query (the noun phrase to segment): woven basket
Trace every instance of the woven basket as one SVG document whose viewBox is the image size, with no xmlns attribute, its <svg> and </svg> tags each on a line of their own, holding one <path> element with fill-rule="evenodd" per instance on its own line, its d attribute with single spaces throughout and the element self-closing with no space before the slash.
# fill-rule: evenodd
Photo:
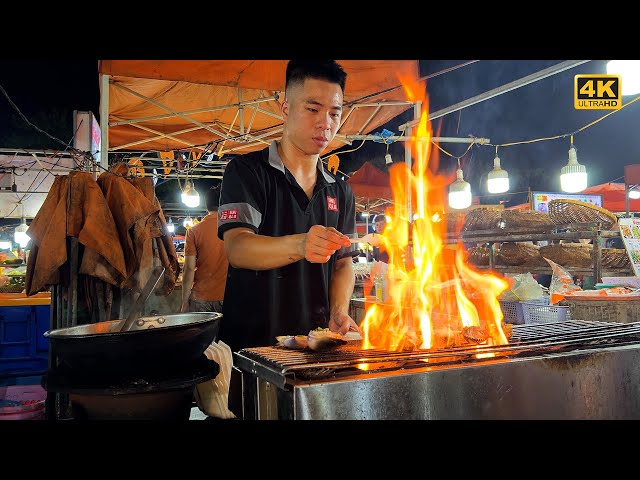
<svg viewBox="0 0 640 480">
<path fill-rule="evenodd" d="M 567 243 L 565 244 L 556 244 L 540 247 L 540 255 L 547 258 L 560 265 L 574 267 L 588 267 L 592 265 L 592 253 L 593 249 L 591 245 L 576 243 Z"/>
<path fill-rule="evenodd" d="M 499 258 L 504 264 L 512 266 L 522 265 L 529 261 L 533 261 L 540 256 L 540 247 L 527 243 L 509 242 L 502 243 L 499 251 L 495 257 Z"/>
<path fill-rule="evenodd" d="M 538 251 L 538 255 L 536 256 L 532 256 L 525 261 L 522 265 L 522 266 L 531 267 L 549 267 L 549 265 L 540 253 L 539 249 Z"/>
<path fill-rule="evenodd" d="M 468 249 L 469 256 L 467 261 L 471 264 L 481 266 L 487 266 L 490 264 L 489 253 L 489 247 L 479 247 L 475 246 Z"/>
<path fill-rule="evenodd" d="M 23 285 L 6 285 L 1 287 L 0 288 L 0 293 L 20 293 L 26 289 Z"/>
<path fill-rule="evenodd" d="M 502 222 L 500 226 L 506 230 L 521 229 L 538 232 L 547 232 L 553 230 L 556 225 L 551 219 L 548 214 L 531 210 L 503 210 L 501 214 Z"/>
<path fill-rule="evenodd" d="M 617 217 L 609 211 L 601 207 L 589 203 L 572 200 L 562 199 L 550 200 L 548 206 L 549 216 L 556 225 L 562 225 L 571 230 L 577 231 L 582 230 L 588 230 L 590 227 L 581 224 L 594 224 L 605 230 L 612 228 L 617 221 Z"/>
<path fill-rule="evenodd" d="M 466 218 L 466 212 L 448 212 L 443 215 L 443 219 L 446 221 L 447 229 L 447 233 L 455 235 L 460 233 L 460 232 L 464 226 Z"/>
<path fill-rule="evenodd" d="M 463 231 L 498 230 L 501 219 L 501 210 L 485 208 L 476 208 L 466 214 L 465 222 L 463 227 Z"/>
<path fill-rule="evenodd" d="M 603 267 L 612 268 L 626 268 L 630 266 L 630 261 L 626 249 L 606 248 L 601 249 L 601 263 Z"/>
</svg>

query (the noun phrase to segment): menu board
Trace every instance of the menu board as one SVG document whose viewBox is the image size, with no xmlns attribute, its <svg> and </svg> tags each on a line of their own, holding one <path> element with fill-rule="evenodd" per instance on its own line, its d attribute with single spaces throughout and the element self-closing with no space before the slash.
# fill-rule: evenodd
<svg viewBox="0 0 640 480">
<path fill-rule="evenodd" d="M 624 218 L 618 220 L 619 229 L 628 255 L 636 277 L 640 275 L 640 219 L 632 218 Z"/>
<path fill-rule="evenodd" d="M 572 200 L 584 202 L 597 206 L 602 207 L 602 195 L 596 194 L 573 194 L 565 193 L 543 192 L 532 192 L 532 210 L 545 213 L 548 213 L 548 202 L 552 200 L 561 199 Z"/>
</svg>

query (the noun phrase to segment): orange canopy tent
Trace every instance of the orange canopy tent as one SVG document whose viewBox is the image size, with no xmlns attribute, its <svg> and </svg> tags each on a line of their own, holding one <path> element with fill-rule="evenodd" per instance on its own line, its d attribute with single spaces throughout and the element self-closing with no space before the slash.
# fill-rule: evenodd
<svg viewBox="0 0 640 480">
<path fill-rule="evenodd" d="M 102 136 L 107 139 L 109 153 L 120 151 L 157 151 L 188 150 L 198 153 L 214 151 L 219 157 L 228 153 L 239 154 L 261 149 L 280 137 L 282 132 L 280 105 L 284 97 L 284 85 L 287 60 L 100 60 L 99 65 L 101 92 L 101 112 L 108 112 L 108 123 L 101 122 Z M 347 73 L 342 124 L 335 139 L 328 145 L 325 154 L 351 143 L 350 135 L 363 135 L 371 132 L 413 106 L 401 86 L 405 78 L 412 79 L 420 89 L 425 87 L 425 80 L 419 80 L 418 60 L 344 60 L 339 62 Z"/>
<path fill-rule="evenodd" d="M 602 195 L 603 201 L 603 208 L 615 213 L 626 212 L 625 187 L 625 183 L 617 183 L 610 182 L 590 187 L 580 192 L 586 194 L 597 194 Z M 640 212 L 640 199 L 629 199 L 629 212 Z M 507 209 L 529 209 L 531 204 L 525 203 L 509 207 Z"/>
</svg>

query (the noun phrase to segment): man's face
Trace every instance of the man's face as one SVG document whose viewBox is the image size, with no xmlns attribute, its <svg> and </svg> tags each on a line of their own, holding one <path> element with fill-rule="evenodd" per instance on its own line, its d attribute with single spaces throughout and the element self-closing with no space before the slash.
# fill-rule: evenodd
<svg viewBox="0 0 640 480">
<path fill-rule="evenodd" d="M 386 223 L 385 220 L 379 220 L 375 222 L 376 233 L 381 234 L 383 233 L 385 226 Z"/>
<path fill-rule="evenodd" d="M 282 106 L 282 112 L 284 120 L 284 132 L 295 147 L 307 155 L 320 154 L 333 139 L 339 127 L 342 113 L 343 94 L 339 85 L 322 80 L 312 79 L 306 79 L 302 85 L 291 86 L 287 91 L 287 95 Z"/>
</svg>

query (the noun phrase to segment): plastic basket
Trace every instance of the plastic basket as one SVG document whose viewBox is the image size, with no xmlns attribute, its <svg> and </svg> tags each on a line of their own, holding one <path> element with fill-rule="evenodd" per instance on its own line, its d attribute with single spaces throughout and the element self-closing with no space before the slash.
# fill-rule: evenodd
<svg viewBox="0 0 640 480">
<path fill-rule="evenodd" d="M 525 324 L 522 303 L 524 302 L 516 301 L 505 301 L 499 300 L 500 305 L 503 313 L 503 320 L 505 323 L 520 324 Z M 529 300 L 528 303 L 530 303 L 542 305 L 549 304 L 549 297 L 543 297 L 539 299 Z"/>
<path fill-rule="evenodd" d="M 623 323 L 632 323 L 640 320 L 640 300 L 599 300 L 571 299 L 565 298 L 562 303 L 568 306 L 570 310 L 572 318 L 587 321 L 597 321 Z"/>
<path fill-rule="evenodd" d="M 524 322 L 526 324 L 534 324 L 558 322 L 569 320 L 571 318 L 569 306 L 551 305 L 542 305 L 538 303 L 528 302 L 522 302 L 522 306 Z"/>
</svg>

